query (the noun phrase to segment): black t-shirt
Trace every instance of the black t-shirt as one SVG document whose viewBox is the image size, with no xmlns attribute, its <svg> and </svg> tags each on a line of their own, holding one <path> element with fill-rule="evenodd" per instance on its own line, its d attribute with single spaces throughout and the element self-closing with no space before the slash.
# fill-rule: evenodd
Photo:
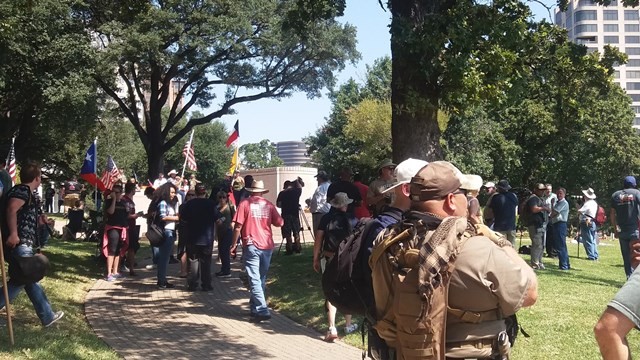
<svg viewBox="0 0 640 360">
<path fill-rule="evenodd" d="M 22 200 L 26 203 L 17 211 L 17 231 L 20 241 L 20 245 L 32 246 L 36 243 L 37 237 L 37 224 L 38 212 L 36 199 L 34 197 L 29 186 L 20 184 L 15 186 L 8 191 L 5 205 L 8 205 L 10 199 L 14 198 Z M 3 231 L 8 231 L 8 226 L 7 228 Z M 6 222 L 6 218 L 2 220 Z"/>
<path fill-rule="evenodd" d="M 350 199 L 354 201 L 348 205 L 347 212 L 354 214 L 355 207 L 359 206 L 362 201 L 362 198 L 359 190 L 351 181 L 338 180 L 330 185 L 327 191 L 327 202 L 334 198 L 337 193 L 342 192 L 346 193 Z"/>
<path fill-rule="evenodd" d="M 334 243 L 334 248 L 351 233 L 358 221 L 353 214 L 332 208 L 330 212 L 326 214 L 321 218 L 318 229 L 324 231 L 322 249 L 328 251 L 331 246 L 327 246 L 325 243 L 330 242 Z"/>
<path fill-rule="evenodd" d="M 207 246 L 212 244 L 213 240 L 216 220 L 220 219 L 220 214 L 215 203 L 211 200 L 206 198 L 194 198 L 183 204 L 180 208 L 180 229 L 184 231 L 180 234 L 185 237 L 187 244 L 196 245 L 203 245 Z"/>
<path fill-rule="evenodd" d="M 289 215 L 297 215 L 299 210 L 299 200 L 302 192 L 302 188 L 290 188 L 279 192 L 276 203 L 277 202 L 282 210 L 281 213 L 282 216 Z"/>
<path fill-rule="evenodd" d="M 114 212 L 113 214 L 106 213 L 106 209 L 110 207 L 113 200 L 115 199 L 107 199 L 105 203 L 105 209 L 106 223 L 107 225 L 123 227 L 128 227 L 129 223 L 128 222 L 128 210 L 125 202 L 121 201 L 116 202 Z"/>
<path fill-rule="evenodd" d="M 490 202 L 487 206 L 493 210 L 494 219 L 493 230 L 498 231 L 509 231 L 516 230 L 516 211 L 518 204 L 518 200 L 516 194 L 509 192 L 502 193 L 497 193 L 493 195 Z"/>
<path fill-rule="evenodd" d="M 540 207 L 544 207 L 544 201 L 540 197 L 536 196 L 531 196 L 527 202 L 528 211 L 530 212 L 530 217 L 529 215 L 530 220 L 527 226 L 531 226 L 542 227 L 545 221 L 545 212 L 542 211 L 537 213 L 534 213 L 531 211 L 534 206 Z"/>
</svg>

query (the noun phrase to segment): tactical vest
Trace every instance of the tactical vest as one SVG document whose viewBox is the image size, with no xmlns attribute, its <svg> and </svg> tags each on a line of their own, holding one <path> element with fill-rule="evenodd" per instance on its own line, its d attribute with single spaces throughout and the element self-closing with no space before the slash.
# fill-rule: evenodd
<svg viewBox="0 0 640 360">
<path fill-rule="evenodd" d="M 476 228 L 469 227 L 466 217 L 447 217 L 439 225 L 427 224 L 419 218 L 410 218 L 382 232 L 377 237 L 369 262 L 372 272 L 377 321 L 374 327 L 380 336 L 391 347 L 396 348 L 396 359 L 445 359 L 446 351 L 446 330 L 447 316 L 462 316 L 476 322 L 476 314 L 462 310 L 447 308 L 449 283 L 457 255 L 467 240 L 476 235 Z M 490 232 L 494 242 L 510 246 L 509 242 L 494 233 L 482 224 L 476 227 L 484 233 Z M 491 354 L 493 342 L 474 345 L 483 347 Z M 428 266 L 426 259 L 439 260 L 436 267 Z M 424 274 L 429 268 L 438 269 L 437 274 Z M 424 256 L 429 254 L 447 254 L 444 256 Z M 480 321 L 490 315 L 480 314 Z M 431 283 L 425 283 L 424 278 L 431 278 Z"/>
</svg>

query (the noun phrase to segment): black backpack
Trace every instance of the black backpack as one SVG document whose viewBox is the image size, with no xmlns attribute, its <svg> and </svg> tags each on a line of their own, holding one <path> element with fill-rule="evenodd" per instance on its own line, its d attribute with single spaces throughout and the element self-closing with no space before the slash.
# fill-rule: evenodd
<svg viewBox="0 0 640 360">
<path fill-rule="evenodd" d="M 367 251 L 361 247 L 362 244 L 374 222 L 373 218 L 361 218 L 355 226 L 351 234 L 338 244 L 336 253 L 327 263 L 322 278 L 322 286 L 325 298 L 343 314 L 367 315 L 369 309 L 373 304 L 370 287 L 371 281 L 366 279 L 366 275 L 370 277 L 371 271 L 367 271 L 362 265 L 368 261 Z"/>
<path fill-rule="evenodd" d="M 324 216 L 330 216 L 330 220 L 328 221 L 326 230 L 325 230 L 323 239 L 322 250 L 327 253 L 335 254 L 338 249 L 339 244 L 352 234 L 354 229 L 351 224 L 348 214 L 342 211 L 335 211 Z"/>
</svg>

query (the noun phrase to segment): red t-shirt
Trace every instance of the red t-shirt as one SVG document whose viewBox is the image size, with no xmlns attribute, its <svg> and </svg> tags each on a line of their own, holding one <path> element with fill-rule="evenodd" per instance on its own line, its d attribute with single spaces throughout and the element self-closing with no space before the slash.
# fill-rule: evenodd
<svg viewBox="0 0 640 360">
<path fill-rule="evenodd" d="M 371 216 L 366 199 L 367 199 L 367 194 L 369 187 L 358 181 L 353 183 L 358 189 L 361 195 L 362 201 L 360 206 L 355 208 L 354 212 L 354 216 L 358 219 L 367 217 L 371 217 Z"/>
<path fill-rule="evenodd" d="M 252 245 L 261 250 L 269 250 L 275 247 L 273 240 L 271 226 L 281 227 L 284 222 L 274 205 L 263 197 L 254 195 L 241 201 L 234 218 L 234 223 L 242 225 L 241 231 L 241 235 L 243 246 Z"/>
</svg>

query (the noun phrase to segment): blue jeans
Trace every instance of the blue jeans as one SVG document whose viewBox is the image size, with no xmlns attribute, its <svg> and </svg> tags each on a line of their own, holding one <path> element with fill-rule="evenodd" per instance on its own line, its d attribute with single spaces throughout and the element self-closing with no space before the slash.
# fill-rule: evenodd
<svg viewBox="0 0 640 360">
<path fill-rule="evenodd" d="M 157 278 L 158 284 L 165 284 L 167 281 L 167 270 L 169 263 L 170 256 L 175 239 L 175 230 L 164 230 L 164 235 L 165 241 L 158 247 L 157 264 Z"/>
<path fill-rule="evenodd" d="M 569 259 L 568 252 L 566 244 L 567 226 L 566 222 L 559 221 L 553 224 L 554 239 L 555 241 L 554 247 L 557 252 L 559 260 L 559 269 L 564 270 L 570 269 Z"/>
<path fill-rule="evenodd" d="M 152 263 L 157 266 L 158 262 L 159 248 L 154 246 L 151 246 L 152 258 Z"/>
<path fill-rule="evenodd" d="M 266 299 L 266 280 L 273 249 L 265 250 L 259 249 L 252 245 L 243 247 L 243 259 L 250 286 L 250 309 L 252 314 L 257 315 L 270 315 Z"/>
<path fill-rule="evenodd" d="M 635 230 L 630 232 L 625 232 L 621 231 L 618 236 L 619 238 L 621 252 L 623 260 L 624 268 L 627 279 L 630 277 L 632 272 L 631 267 L 631 257 L 630 242 L 639 238 L 639 230 Z"/>
<path fill-rule="evenodd" d="M 53 320 L 54 316 L 51 306 L 42 286 L 38 283 L 32 283 L 24 285 L 15 285 L 10 280 L 8 283 L 8 292 L 10 301 L 11 303 L 24 287 L 26 293 L 33 305 L 37 315 L 43 325 L 49 324 Z M 32 247 L 25 245 L 19 245 L 12 250 L 12 255 L 15 257 L 29 257 L 34 255 Z M 0 308 L 5 308 L 5 300 L 4 296 L 0 296 Z"/>
<path fill-rule="evenodd" d="M 233 230 L 231 229 L 222 229 L 219 231 L 218 244 L 218 253 L 220 257 L 221 263 L 221 272 L 225 274 L 230 273 L 230 248 L 232 244 Z"/>
<path fill-rule="evenodd" d="M 596 225 L 594 221 L 590 221 L 590 226 L 583 222 L 580 222 L 581 236 L 587 256 L 588 260 L 597 260 L 599 256 L 597 245 L 597 238 Z"/>
</svg>

